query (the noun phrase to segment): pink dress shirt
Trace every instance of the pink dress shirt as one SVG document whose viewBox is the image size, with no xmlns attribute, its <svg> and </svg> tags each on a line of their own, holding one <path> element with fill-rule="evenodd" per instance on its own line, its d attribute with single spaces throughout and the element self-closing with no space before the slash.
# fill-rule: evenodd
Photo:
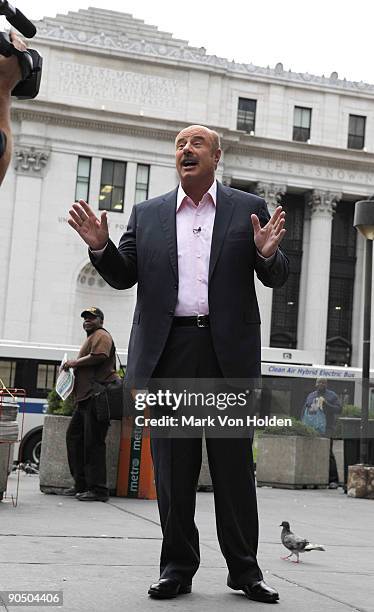
<svg viewBox="0 0 374 612">
<path fill-rule="evenodd" d="M 217 184 L 215 180 L 208 192 L 204 194 L 198 206 L 187 196 L 180 184 L 177 192 L 176 225 L 179 285 L 178 297 L 174 316 L 209 315 L 208 294 L 208 277 L 212 235 L 216 209 L 216 202 Z"/>
<path fill-rule="evenodd" d="M 203 196 L 198 206 L 187 196 L 180 184 L 177 191 L 176 220 L 177 248 L 179 285 L 175 316 L 209 315 L 208 292 L 208 281 L 210 256 L 212 236 L 216 210 L 217 184 L 216 179 L 209 190 Z M 270 266 L 277 253 L 265 259 L 258 251 L 258 256 Z M 103 249 L 90 251 L 99 258 L 105 250 L 106 245 Z"/>
</svg>

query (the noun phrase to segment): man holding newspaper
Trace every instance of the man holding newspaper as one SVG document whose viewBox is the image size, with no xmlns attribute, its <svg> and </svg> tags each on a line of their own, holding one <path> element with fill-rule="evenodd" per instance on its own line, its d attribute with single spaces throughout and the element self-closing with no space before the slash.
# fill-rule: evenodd
<svg viewBox="0 0 374 612">
<path fill-rule="evenodd" d="M 94 388 L 96 383 L 104 385 L 117 379 L 116 368 L 115 347 L 111 336 L 103 327 L 104 314 L 98 307 L 90 307 L 82 312 L 80 316 L 84 319 L 83 327 L 86 332 L 87 338 L 80 349 L 77 360 L 64 361 L 62 368 L 67 372 L 73 370 L 75 375 L 73 389 L 75 408 L 66 436 L 69 466 L 75 485 L 64 492 L 65 495 L 74 496 L 81 501 L 107 501 L 109 496 L 106 480 L 106 447 L 105 440 L 109 424 L 109 413 L 106 419 L 98 414 L 94 396 Z"/>
</svg>

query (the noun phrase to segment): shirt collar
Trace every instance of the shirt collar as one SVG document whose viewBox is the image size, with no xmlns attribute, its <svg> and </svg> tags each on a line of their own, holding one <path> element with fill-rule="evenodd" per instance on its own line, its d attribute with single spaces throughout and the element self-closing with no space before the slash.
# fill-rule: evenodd
<svg viewBox="0 0 374 612">
<path fill-rule="evenodd" d="M 178 187 L 177 198 L 177 203 L 176 210 L 178 211 L 182 203 L 187 196 L 182 187 L 180 183 Z M 211 197 L 213 203 L 215 207 L 216 205 L 217 193 L 217 182 L 215 179 L 207 192 Z"/>
</svg>

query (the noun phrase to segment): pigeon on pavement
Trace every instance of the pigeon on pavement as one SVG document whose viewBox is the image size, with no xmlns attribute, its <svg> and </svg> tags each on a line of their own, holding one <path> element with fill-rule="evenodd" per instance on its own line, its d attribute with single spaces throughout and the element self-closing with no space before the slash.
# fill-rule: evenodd
<svg viewBox="0 0 374 612">
<path fill-rule="evenodd" d="M 283 521 L 280 526 L 283 528 L 281 534 L 281 539 L 282 543 L 287 549 L 291 551 L 289 555 L 285 557 L 282 557 L 283 561 L 289 559 L 292 555 L 296 556 L 297 560 L 292 562 L 299 563 L 299 554 L 301 553 L 308 552 L 312 550 L 325 551 L 325 548 L 321 545 L 316 545 L 312 544 L 306 539 L 301 538 L 295 535 L 290 529 L 290 525 L 288 521 Z"/>
</svg>

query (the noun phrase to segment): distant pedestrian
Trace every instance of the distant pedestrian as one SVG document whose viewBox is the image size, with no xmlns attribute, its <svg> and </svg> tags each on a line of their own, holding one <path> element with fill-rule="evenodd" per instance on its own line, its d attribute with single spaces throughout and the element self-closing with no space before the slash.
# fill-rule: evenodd
<svg viewBox="0 0 374 612">
<path fill-rule="evenodd" d="M 106 420 L 98 419 L 93 393 L 95 383 L 106 384 L 118 378 L 116 371 L 115 348 L 111 335 L 103 327 L 104 314 L 98 307 L 90 307 L 82 312 L 80 316 L 84 319 L 83 327 L 87 334 L 87 338 L 80 349 L 77 359 L 68 361 L 63 365 L 64 369 L 74 368 L 75 378 L 73 393 L 75 404 L 75 409 L 66 436 L 69 467 L 74 480 L 74 486 L 64 491 L 65 495 L 75 496 L 81 501 L 107 501 L 109 496 L 107 485 L 106 460 L 106 445 L 105 440 L 109 425 L 109 414 Z"/>
<path fill-rule="evenodd" d="M 314 427 L 320 433 L 330 437 L 329 479 L 329 488 L 333 489 L 337 488 L 339 484 L 339 480 L 336 462 L 333 452 L 333 435 L 335 431 L 336 416 L 342 412 L 342 406 L 337 394 L 332 390 L 327 388 L 327 378 L 318 378 L 315 385 L 316 389 L 307 396 L 302 411 L 301 417 L 304 422 Z"/>
</svg>

